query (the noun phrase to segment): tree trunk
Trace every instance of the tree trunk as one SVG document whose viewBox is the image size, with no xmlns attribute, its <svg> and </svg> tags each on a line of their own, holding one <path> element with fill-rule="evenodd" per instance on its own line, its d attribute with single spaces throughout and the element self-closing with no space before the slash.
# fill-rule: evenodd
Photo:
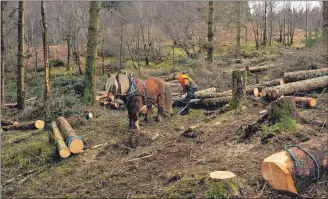
<svg viewBox="0 0 328 199">
<path fill-rule="evenodd" d="M 1 106 L 3 109 L 5 102 L 5 97 L 4 99 L 5 93 L 5 74 L 6 68 L 5 70 L 6 64 L 5 47 L 4 41 L 5 33 L 5 22 L 6 24 L 4 12 L 5 12 L 5 7 L 7 3 L 6 1 L 1 1 Z"/>
<path fill-rule="evenodd" d="M 66 158 L 70 156 L 70 151 L 67 146 L 63 138 L 55 121 L 54 120 L 51 124 L 52 130 L 52 138 L 53 140 L 56 144 L 59 154 L 61 158 Z"/>
<path fill-rule="evenodd" d="M 17 108 L 22 111 L 25 107 L 25 71 L 24 64 L 23 66 L 25 56 L 24 55 L 24 12 L 25 2 L 23 1 L 19 1 L 19 10 L 18 29 L 18 41 L 17 70 L 17 102 L 18 106 Z"/>
<path fill-rule="evenodd" d="M 267 42 L 267 1 L 263 2 L 265 3 L 264 8 L 264 22 L 263 37 L 263 41 L 262 45 L 266 46 Z"/>
<path fill-rule="evenodd" d="M 102 75 L 106 74 L 105 73 L 105 64 L 104 49 L 104 38 L 105 38 L 103 34 L 102 45 L 102 51 L 101 55 L 102 59 Z"/>
<path fill-rule="evenodd" d="M 328 51 L 328 1 L 322 1 L 323 6 L 322 15 L 322 21 L 323 25 L 322 23 L 323 35 L 324 47 L 326 50 L 327 53 Z M 326 54 L 326 64 L 328 67 L 328 54 Z"/>
<path fill-rule="evenodd" d="M 282 20 L 279 21 L 280 25 L 279 23 L 280 27 L 280 33 L 279 42 L 282 43 L 283 41 L 282 37 L 283 39 L 282 34 L 283 30 L 282 32 L 283 28 L 283 23 L 280 21 Z"/>
<path fill-rule="evenodd" d="M 172 54 L 172 58 L 173 72 L 177 71 L 176 70 L 174 62 L 175 62 L 175 50 L 174 52 L 175 45 L 175 41 L 173 41 L 172 52 L 173 50 Z"/>
<path fill-rule="evenodd" d="M 84 144 L 83 146 L 83 143 L 82 138 L 79 137 L 75 132 L 67 120 L 63 117 L 58 117 L 57 119 L 57 123 L 60 130 L 66 142 L 67 144 L 68 142 L 68 147 L 71 153 L 78 153 L 82 152 Z"/>
<path fill-rule="evenodd" d="M 38 120 L 34 122 L 21 123 L 17 125 L 2 126 L 1 128 L 5 131 L 14 130 L 28 130 L 39 129 L 43 129 L 44 127 L 44 123 L 45 125 L 44 121 L 40 120 Z"/>
<path fill-rule="evenodd" d="M 88 104 L 93 105 L 95 104 L 96 86 L 96 60 L 98 52 L 99 34 L 99 15 L 101 7 L 101 3 L 98 1 L 93 1 L 91 2 L 90 3 L 90 10 L 89 25 L 88 38 L 87 59 L 87 63 L 85 75 L 84 97 L 84 102 Z"/>
<path fill-rule="evenodd" d="M 310 70 L 300 71 L 284 73 L 284 78 L 283 78 L 286 83 L 288 83 L 302 80 L 319 77 L 323 76 L 328 75 L 328 68 L 321 68 L 323 69 Z"/>
<path fill-rule="evenodd" d="M 268 95 L 269 98 L 275 99 L 281 96 L 282 95 L 288 95 L 292 94 L 296 92 L 304 91 L 308 91 L 323 87 L 327 87 L 328 85 L 328 76 L 325 76 L 321 77 L 315 78 L 294 82 L 282 85 L 276 86 L 270 88 L 266 88 L 266 93 L 261 91 L 262 97 Z"/>
<path fill-rule="evenodd" d="M 120 34 L 121 32 L 120 37 L 120 53 L 119 57 L 120 61 L 118 72 L 120 73 L 122 68 L 122 58 L 123 54 L 122 56 L 123 52 L 122 54 L 123 48 L 123 28 L 124 24 L 122 22 L 121 27 Z"/>
<path fill-rule="evenodd" d="M 272 46 L 272 42 L 273 30 L 273 3 L 271 0 L 270 5 L 270 32 L 269 45 Z"/>
<path fill-rule="evenodd" d="M 233 84 L 232 93 L 232 98 L 228 105 L 229 109 L 235 109 L 242 105 L 247 105 L 246 92 L 247 74 L 248 73 L 244 70 L 235 70 L 237 71 L 233 71 L 232 78 L 232 86 Z"/>
<path fill-rule="evenodd" d="M 71 44 L 69 43 L 71 43 L 70 39 L 71 35 L 69 34 L 67 34 L 67 41 L 66 39 L 67 43 L 67 71 L 71 71 L 70 60 Z"/>
<path fill-rule="evenodd" d="M 49 76 L 48 51 L 48 28 L 46 22 L 46 17 L 44 1 L 41 1 L 41 13 L 42 17 L 43 33 L 43 42 L 44 60 L 44 64 L 45 82 L 45 88 L 44 99 L 45 101 L 50 97 L 50 93 Z"/>
<path fill-rule="evenodd" d="M 284 12 L 283 27 L 283 44 L 286 45 L 286 21 L 285 12 Z"/>
<path fill-rule="evenodd" d="M 208 8 L 208 44 L 207 59 L 209 63 L 213 63 L 213 41 L 214 33 L 213 29 L 214 21 L 214 6 L 213 1 L 209 1 Z"/>
<path fill-rule="evenodd" d="M 306 36 L 305 34 L 306 40 L 306 46 L 308 46 L 308 3 L 306 0 Z"/>
<path fill-rule="evenodd" d="M 242 3 L 244 2 L 240 1 L 238 2 L 237 3 L 237 16 L 238 14 L 237 24 L 236 45 L 236 58 L 240 58 L 241 54 L 240 52 L 240 48 L 241 32 L 241 21 L 242 13 L 241 15 L 242 11 L 241 12 Z"/>
<path fill-rule="evenodd" d="M 286 151 L 282 151 L 274 154 L 264 159 L 261 169 L 262 176 L 273 188 L 277 190 L 290 192 L 296 194 L 300 193 L 314 181 L 327 172 L 328 168 L 328 162 L 327 164 L 328 154 L 327 148 L 328 136 L 326 135 L 321 138 L 316 140 L 312 140 L 299 144 L 300 148 L 294 145 L 293 145 L 288 149 L 295 157 L 297 161 L 293 160 L 290 154 Z M 318 164 L 318 168 L 309 154 L 315 159 Z M 305 150 L 308 154 L 304 153 Z M 296 165 L 297 162 L 300 165 Z"/>
</svg>

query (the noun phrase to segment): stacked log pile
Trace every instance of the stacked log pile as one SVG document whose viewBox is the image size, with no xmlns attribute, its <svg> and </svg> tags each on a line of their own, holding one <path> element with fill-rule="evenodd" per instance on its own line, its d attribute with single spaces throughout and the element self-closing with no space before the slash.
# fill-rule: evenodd
<svg viewBox="0 0 328 199">
<path fill-rule="evenodd" d="M 321 69 L 291 72 L 285 73 L 283 78 L 276 79 L 269 81 L 263 82 L 253 85 L 246 86 L 246 94 L 251 97 L 260 98 L 268 100 L 275 100 L 282 96 L 286 96 L 293 97 L 297 104 L 307 107 L 317 107 L 317 101 L 315 98 L 296 96 L 298 92 L 311 91 L 320 88 L 328 88 L 328 68 L 323 68 Z M 218 108 L 227 104 L 232 95 L 232 90 L 220 91 L 216 88 L 210 88 L 201 90 L 195 92 L 190 103 L 193 105 L 208 107 L 216 107 Z M 187 94 L 181 95 L 178 94 L 183 90 L 181 86 L 176 80 L 168 78 L 173 92 L 173 105 L 177 105 L 184 106 L 184 100 Z M 246 71 L 249 73 L 257 73 L 268 70 L 275 65 L 265 65 L 267 66 L 246 67 Z"/>
</svg>

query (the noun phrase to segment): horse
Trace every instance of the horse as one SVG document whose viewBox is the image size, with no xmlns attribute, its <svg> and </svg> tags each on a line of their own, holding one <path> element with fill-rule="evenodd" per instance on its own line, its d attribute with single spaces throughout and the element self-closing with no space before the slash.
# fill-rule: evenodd
<svg viewBox="0 0 328 199">
<path fill-rule="evenodd" d="M 161 79 L 155 78 L 150 78 L 144 81 L 132 76 L 133 75 L 129 76 L 125 74 L 116 74 L 118 75 L 108 77 L 105 87 L 107 94 L 107 100 L 112 103 L 116 98 L 121 99 L 124 103 L 128 111 L 129 119 L 129 128 L 140 129 L 139 124 L 139 117 L 141 113 L 145 114 L 145 121 L 148 122 L 150 121 L 150 117 L 153 111 L 153 105 L 158 108 L 158 112 L 156 118 L 157 122 L 161 121 L 161 117 L 164 113 L 172 114 L 172 92 L 169 84 Z"/>
</svg>

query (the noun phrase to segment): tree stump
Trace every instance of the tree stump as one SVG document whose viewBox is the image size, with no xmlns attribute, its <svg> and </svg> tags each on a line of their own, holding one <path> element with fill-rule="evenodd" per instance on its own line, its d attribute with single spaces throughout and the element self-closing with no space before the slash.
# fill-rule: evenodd
<svg viewBox="0 0 328 199">
<path fill-rule="evenodd" d="M 233 87 L 232 92 L 232 98 L 229 103 L 228 106 L 230 110 L 235 109 L 241 106 L 247 105 L 246 92 L 247 74 L 245 70 L 235 70 L 237 71 L 233 71 L 232 78 L 232 83 Z"/>
<path fill-rule="evenodd" d="M 216 172 L 211 172 L 209 175 L 209 179 L 206 184 L 207 185 L 207 189 L 205 193 L 206 198 L 232 198 L 237 197 L 240 195 L 239 186 L 236 175 L 233 173 L 229 171 L 214 171 Z"/>
<path fill-rule="evenodd" d="M 296 120 L 298 116 L 295 105 L 295 99 L 293 98 L 282 98 L 278 100 L 271 103 L 270 103 L 268 111 L 260 118 L 254 123 L 248 126 L 245 130 L 244 138 L 249 138 L 257 132 L 260 128 L 260 127 L 266 123 L 269 127 L 275 125 L 276 129 L 283 130 L 288 130 L 292 129 L 296 127 Z M 269 139 L 272 135 L 268 135 Z M 262 141 L 264 141 L 265 137 Z"/>
</svg>

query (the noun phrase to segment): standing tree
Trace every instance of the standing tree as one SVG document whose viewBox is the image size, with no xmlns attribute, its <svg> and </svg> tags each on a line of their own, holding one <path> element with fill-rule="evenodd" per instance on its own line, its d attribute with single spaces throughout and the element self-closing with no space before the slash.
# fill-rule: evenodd
<svg viewBox="0 0 328 199">
<path fill-rule="evenodd" d="M 267 42 L 267 1 L 265 1 L 264 4 L 264 15 L 263 19 L 264 23 L 263 34 L 263 41 L 262 45 L 266 46 Z"/>
<path fill-rule="evenodd" d="M 213 25 L 214 21 L 214 6 L 213 1 L 209 1 L 208 14 L 208 46 L 207 55 L 207 59 L 209 63 L 213 63 L 213 43 L 214 29 Z"/>
<path fill-rule="evenodd" d="M 44 1 L 41 1 L 41 14 L 42 18 L 43 34 L 43 43 L 44 59 L 44 63 L 45 81 L 45 87 L 44 100 L 46 101 L 50 96 L 49 76 L 49 71 L 48 54 L 48 30 L 46 22 L 46 18 L 45 7 Z"/>
<path fill-rule="evenodd" d="M 324 47 L 326 48 L 326 52 L 328 52 L 328 1 L 323 1 L 322 4 L 323 2 L 322 18 L 323 19 L 322 22 L 323 23 L 322 26 L 323 33 L 324 45 L 325 43 Z M 326 56 L 326 63 L 328 66 L 328 53 Z"/>
<path fill-rule="evenodd" d="M 241 21 L 242 13 L 241 15 L 242 11 L 241 12 L 242 8 L 242 3 L 241 1 L 237 3 L 237 15 L 238 13 L 237 20 L 237 29 L 236 46 L 236 58 L 240 58 L 241 54 L 240 52 L 240 48 L 241 32 Z"/>
<path fill-rule="evenodd" d="M 7 3 L 6 1 L 1 1 L 1 107 L 4 107 L 5 101 L 4 96 L 5 92 L 5 88 L 4 83 L 5 83 L 4 79 L 5 73 L 5 67 L 6 62 L 5 49 L 4 39 L 5 35 L 5 22 L 4 13 L 5 7 Z"/>
<path fill-rule="evenodd" d="M 101 8 L 101 2 L 97 1 L 90 2 L 89 24 L 88 36 L 87 57 L 87 63 L 85 77 L 84 95 L 84 99 L 85 103 L 93 105 L 95 101 L 96 87 L 96 58 L 98 53 L 99 33 L 99 25 L 100 21 L 99 19 L 99 15 Z"/>
<path fill-rule="evenodd" d="M 21 110 L 25 109 L 25 77 L 24 58 L 24 12 L 25 2 L 23 1 L 19 1 L 19 10 L 18 29 L 18 45 L 17 64 L 17 108 Z"/>
</svg>

